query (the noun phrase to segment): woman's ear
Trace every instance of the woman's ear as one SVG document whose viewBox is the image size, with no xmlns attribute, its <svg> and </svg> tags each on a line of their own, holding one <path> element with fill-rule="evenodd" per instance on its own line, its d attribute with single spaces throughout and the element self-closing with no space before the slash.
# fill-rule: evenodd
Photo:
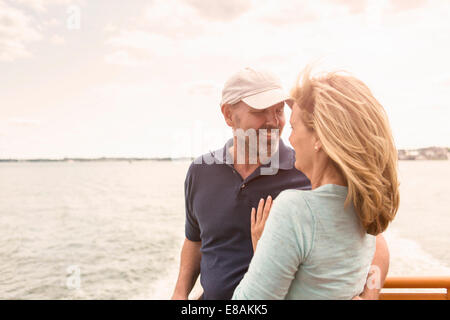
<svg viewBox="0 0 450 320">
<path fill-rule="evenodd" d="M 232 105 L 228 104 L 224 104 L 221 106 L 221 110 L 225 120 L 228 126 L 233 127 L 235 126 L 233 126 L 232 111 Z"/>
</svg>

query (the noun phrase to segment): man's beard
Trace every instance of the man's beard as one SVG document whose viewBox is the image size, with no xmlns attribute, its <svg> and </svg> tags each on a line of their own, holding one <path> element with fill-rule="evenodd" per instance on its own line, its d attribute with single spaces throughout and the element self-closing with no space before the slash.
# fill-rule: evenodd
<svg viewBox="0 0 450 320">
<path fill-rule="evenodd" d="M 274 153 L 278 152 L 280 135 L 279 136 L 280 130 L 278 129 L 274 129 L 262 129 L 258 130 L 258 140 L 259 156 L 261 164 L 267 164 Z M 271 134 L 269 139 L 268 134 Z"/>
<path fill-rule="evenodd" d="M 241 129 L 234 130 L 234 134 L 237 138 L 238 163 L 245 159 L 246 152 L 248 152 L 249 158 L 249 164 L 256 164 L 258 159 L 261 164 L 265 164 L 269 163 L 271 156 L 277 152 L 279 148 L 280 130 L 277 128 L 262 128 L 257 130 L 253 129 L 249 129 L 245 132 Z"/>
</svg>

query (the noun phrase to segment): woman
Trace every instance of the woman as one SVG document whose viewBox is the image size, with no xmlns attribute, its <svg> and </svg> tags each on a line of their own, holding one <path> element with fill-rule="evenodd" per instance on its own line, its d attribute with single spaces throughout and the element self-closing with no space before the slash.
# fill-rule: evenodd
<svg viewBox="0 0 450 320">
<path fill-rule="evenodd" d="M 252 233 L 257 235 L 257 225 L 270 213 L 248 271 L 234 293 L 233 299 L 349 299 L 360 294 L 363 290 L 375 249 L 375 235 L 384 231 L 398 210 L 399 198 L 397 175 L 397 155 L 386 113 L 365 84 L 351 76 L 331 72 L 321 77 L 311 77 L 308 69 L 291 93 L 294 100 L 291 117 L 292 133 L 289 139 L 296 153 L 295 167 L 311 179 L 312 191 L 284 190 L 271 205 L 270 199 L 265 206 L 262 199 L 257 211 L 252 209 Z M 253 241 L 256 247 L 257 236 Z"/>
</svg>

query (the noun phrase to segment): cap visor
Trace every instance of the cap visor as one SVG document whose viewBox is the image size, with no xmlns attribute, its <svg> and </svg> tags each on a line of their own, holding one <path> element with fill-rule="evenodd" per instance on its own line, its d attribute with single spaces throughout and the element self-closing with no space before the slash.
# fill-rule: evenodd
<svg viewBox="0 0 450 320">
<path fill-rule="evenodd" d="M 262 92 L 244 98 L 241 100 L 251 107 L 255 109 L 265 109 L 277 104 L 281 102 L 285 102 L 291 104 L 292 98 L 281 89 L 273 89 Z"/>
</svg>

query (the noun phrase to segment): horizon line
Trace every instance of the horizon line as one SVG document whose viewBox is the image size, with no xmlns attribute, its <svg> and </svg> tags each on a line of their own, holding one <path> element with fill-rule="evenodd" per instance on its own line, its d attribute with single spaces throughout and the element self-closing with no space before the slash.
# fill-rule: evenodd
<svg viewBox="0 0 450 320">
<path fill-rule="evenodd" d="M 111 156 L 89 157 L 62 157 L 55 158 L 49 157 L 27 158 L 0 158 L 0 162 L 30 162 L 49 161 L 47 162 L 56 161 L 54 162 L 61 161 L 59 162 L 66 161 L 109 161 L 113 160 L 118 161 L 137 161 L 154 160 L 158 161 L 171 160 L 180 160 L 195 159 L 197 156 L 189 156 L 184 156 L 173 157 L 169 156 L 147 157 L 125 156 Z M 398 152 L 403 151 L 416 151 L 426 149 L 434 148 L 443 149 L 447 149 L 450 153 L 450 147 L 427 146 L 429 147 L 411 148 L 407 148 L 397 149 Z"/>
</svg>

